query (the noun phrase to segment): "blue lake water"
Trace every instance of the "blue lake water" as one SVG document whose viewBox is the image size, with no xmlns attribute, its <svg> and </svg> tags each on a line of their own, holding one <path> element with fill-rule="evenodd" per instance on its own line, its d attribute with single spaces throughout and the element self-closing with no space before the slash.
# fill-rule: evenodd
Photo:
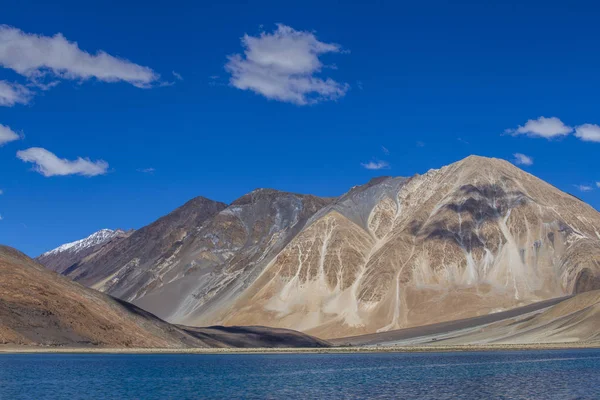
<svg viewBox="0 0 600 400">
<path fill-rule="evenodd" d="M 0 399 L 183 399 L 204 398 L 227 399 L 237 398 L 252 399 L 356 399 L 360 398 L 401 399 L 600 399 L 600 350 L 473 352 L 463 353 L 307 354 L 232 355 L 0 355 Z"/>
</svg>

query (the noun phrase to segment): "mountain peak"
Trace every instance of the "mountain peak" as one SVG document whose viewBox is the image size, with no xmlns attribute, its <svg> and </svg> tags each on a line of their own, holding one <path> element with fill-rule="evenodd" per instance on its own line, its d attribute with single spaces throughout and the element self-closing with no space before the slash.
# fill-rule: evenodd
<svg viewBox="0 0 600 400">
<path fill-rule="evenodd" d="M 492 157 L 488 157 L 476 155 L 470 155 L 448 166 L 456 165 L 467 166 L 475 168 L 482 167 L 509 167 L 520 170 L 520 168 L 516 166 L 509 161 L 504 159 Z"/>
<path fill-rule="evenodd" d="M 196 196 L 182 205 L 180 208 L 182 208 L 188 206 L 201 206 L 205 205 L 222 204 L 226 206 L 226 204 L 203 196 Z"/>
<path fill-rule="evenodd" d="M 75 253 L 83 250 L 106 242 L 116 236 L 124 234 L 126 233 L 120 229 L 114 230 L 105 228 L 93 233 L 87 237 L 76 241 L 64 244 L 39 256 L 42 257 L 69 251 L 70 252 Z"/>
<path fill-rule="evenodd" d="M 240 197 L 234 201 L 231 205 L 238 206 L 252 203 L 260 199 L 269 198 L 275 198 L 280 196 L 293 195 L 297 194 L 292 193 L 269 188 L 258 188 Z"/>
</svg>

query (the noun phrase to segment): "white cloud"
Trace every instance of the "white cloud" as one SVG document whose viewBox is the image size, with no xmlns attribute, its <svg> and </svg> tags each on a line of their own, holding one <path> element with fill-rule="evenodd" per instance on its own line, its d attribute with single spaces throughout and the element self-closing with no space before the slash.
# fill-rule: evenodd
<svg viewBox="0 0 600 400">
<path fill-rule="evenodd" d="M 0 190 L 0 195 L 3 195 L 4 193 L 4 192 L 1 188 Z"/>
<path fill-rule="evenodd" d="M 173 76 L 178 80 L 182 81 L 184 80 L 181 74 L 178 73 L 174 71 L 172 71 Z"/>
<path fill-rule="evenodd" d="M 93 54 L 81 50 L 76 42 L 69 42 L 60 32 L 53 36 L 46 36 L 26 33 L 16 28 L 5 25 L 0 25 L 0 65 L 13 70 L 19 74 L 35 82 L 50 74 L 65 79 L 85 80 L 93 78 L 102 81 L 109 82 L 124 81 L 138 87 L 149 87 L 159 79 L 159 75 L 150 68 L 136 64 L 124 59 L 113 56 L 101 50 Z"/>
<path fill-rule="evenodd" d="M 600 187 L 600 181 L 598 182 L 596 182 L 596 185 L 599 189 Z"/>
<path fill-rule="evenodd" d="M 10 127 L 0 124 L 0 146 L 1 146 L 6 143 L 20 139 L 20 135 L 13 131 Z"/>
<path fill-rule="evenodd" d="M 151 174 L 155 172 L 155 168 L 150 167 L 148 168 L 140 168 L 136 170 L 139 172 Z"/>
<path fill-rule="evenodd" d="M 16 104 L 24 104 L 28 103 L 31 97 L 31 92 L 29 89 L 22 85 L 1 80 L 0 83 L 0 106 L 5 106 L 10 107 Z"/>
<path fill-rule="evenodd" d="M 514 135 L 524 134 L 535 137 L 541 137 L 549 139 L 565 136 L 569 134 L 573 131 L 573 128 L 564 124 L 561 120 L 555 117 L 546 118 L 542 116 L 535 120 L 528 120 L 524 126 L 520 126 L 516 129 L 508 129 L 504 132 Z"/>
<path fill-rule="evenodd" d="M 334 100 L 344 96 L 349 88 L 348 84 L 337 82 L 329 77 L 324 79 L 314 76 L 325 67 L 318 57 L 326 53 L 338 53 L 342 51 L 340 45 L 320 42 L 313 33 L 306 31 L 297 31 L 286 25 L 278 24 L 276 30 L 272 33 L 262 32 L 257 38 L 246 34 L 242 39 L 244 54 L 237 54 L 230 56 L 224 68 L 231 74 L 230 85 L 242 90 L 249 90 L 262 95 L 270 99 L 302 105 L 313 104 L 323 101 Z"/>
<path fill-rule="evenodd" d="M 109 166 L 104 160 L 92 161 L 88 158 L 83 158 L 79 157 L 75 160 L 70 160 L 58 158 L 54 153 L 42 148 L 29 148 L 29 149 L 17 152 L 17 157 L 25 162 L 35 163 L 34 170 L 47 177 L 55 176 L 74 175 L 93 176 L 106 174 Z"/>
<path fill-rule="evenodd" d="M 600 126 L 593 124 L 586 124 L 580 125 L 575 128 L 575 136 L 583 141 L 600 142 Z"/>
<path fill-rule="evenodd" d="M 533 158 L 524 154 L 520 153 L 515 153 L 514 155 L 513 153 L 514 159 L 514 163 L 518 165 L 523 165 L 528 166 L 533 165 Z"/>
<path fill-rule="evenodd" d="M 384 161 L 370 161 L 372 162 L 365 163 L 361 163 L 362 166 L 367 169 L 372 170 L 388 169 L 390 167 L 388 162 Z"/>
<path fill-rule="evenodd" d="M 389 149 L 384 146 L 381 146 L 382 150 L 384 154 L 389 155 L 390 153 Z"/>
<path fill-rule="evenodd" d="M 574 185 L 579 191 L 584 192 L 588 192 L 593 190 L 593 187 L 588 185 Z"/>
</svg>

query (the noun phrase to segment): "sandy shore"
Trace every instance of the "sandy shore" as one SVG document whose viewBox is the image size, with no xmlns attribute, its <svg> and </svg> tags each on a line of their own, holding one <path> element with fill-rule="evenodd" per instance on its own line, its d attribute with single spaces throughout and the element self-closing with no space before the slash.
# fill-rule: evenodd
<svg viewBox="0 0 600 400">
<path fill-rule="evenodd" d="M 385 353 L 396 352 L 401 353 L 424 352 L 450 352 L 483 351 L 532 350 L 567 349 L 583 349 L 600 348 L 600 343 L 555 343 L 551 344 L 511 344 L 477 345 L 433 346 L 388 346 L 354 347 L 308 348 L 188 348 L 179 349 L 159 348 L 91 348 L 12 346 L 0 345 L 0 354 L 18 354 L 37 353 L 60 354 L 328 354 L 373 353 Z"/>
</svg>

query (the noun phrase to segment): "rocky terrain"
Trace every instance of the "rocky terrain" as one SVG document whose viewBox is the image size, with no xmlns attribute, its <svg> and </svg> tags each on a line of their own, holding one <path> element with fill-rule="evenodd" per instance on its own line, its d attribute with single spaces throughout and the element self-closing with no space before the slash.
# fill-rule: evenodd
<svg viewBox="0 0 600 400">
<path fill-rule="evenodd" d="M 81 283 L 134 303 L 174 323 L 186 323 L 201 315 L 207 315 L 213 310 L 220 310 L 238 296 L 255 278 L 272 258 L 296 235 L 300 232 L 310 217 L 331 200 L 264 189 L 259 189 L 240 198 L 228 206 L 202 198 L 195 199 L 150 225 L 139 230 L 99 257 L 89 257 L 64 270 L 63 274 Z"/>
<path fill-rule="evenodd" d="M 264 325 L 297 330 L 324 338 L 374 333 L 480 316 L 600 288 L 600 214 L 590 206 L 502 160 L 472 156 L 451 165 L 409 178 L 378 178 L 333 200 L 266 190 L 256 190 L 193 225 L 189 224 L 176 236 L 161 235 L 160 246 L 150 245 L 142 252 L 143 240 L 137 247 L 128 244 L 143 228 L 99 258 L 64 272 L 71 278 L 146 308 L 169 321 L 189 325 Z M 160 230 L 171 230 L 168 218 Z M 152 250 L 154 257 L 145 257 Z"/>
<path fill-rule="evenodd" d="M 45 266 L 49 269 L 59 273 L 64 272 L 74 265 L 84 260 L 98 257 L 103 253 L 107 252 L 121 241 L 129 237 L 134 231 L 103 229 L 83 239 L 62 245 L 57 248 L 43 254 L 36 258 L 37 261 Z"/>
<path fill-rule="evenodd" d="M 305 334 L 289 330 L 260 327 L 226 327 L 194 328 L 172 325 L 133 305 L 85 287 L 46 269 L 20 252 L 8 247 L 0 246 L 0 346 L 22 346 L 67 347 L 149 348 L 172 349 L 200 348 L 257 347 L 267 348 L 282 347 L 329 347 L 328 343 Z"/>
<path fill-rule="evenodd" d="M 484 316 L 386 332 L 336 339 L 331 341 L 334 345 L 351 346 L 448 346 L 514 345 L 583 343 L 592 346 L 600 346 L 600 289 L 563 298 L 553 299 L 506 311 Z"/>
<path fill-rule="evenodd" d="M 160 264 L 169 259 L 185 237 L 195 230 L 210 218 L 225 208 L 225 204 L 200 197 L 191 200 L 179 208 L 149 225 L 136 231 L 124 240 L 120 241 L 107 251 L 96 253 L 91 257 L 82 258 L 61 272 L 67 276 L 90 287 L 96 288 L 111 294 L 116 294 L 117 290 L 109 290 L 113 285 L 127 279 L 123 277 L 133 275 L 138 282 L 142 280 L 144 274 L 149 274 L 152 267 Z M 126 296 L 119 296 L 126 300 Z"/>
<path fill-rule="evenodd" d="M 0 246 L 0 344 L 26 345 L 63 346 L 159 347 L 163 348 L 208 347 L 203 341 L 155 317 L 151 314 L 132 305 L 87 288 L 47 270 L 23 254 L 11 248 Z"/>
<path fill-rule="evenodd" d="M 483 315 L 577 292 L 579 288 L 594 289 L 600 270 L 600 214 L 590 206 L 502 160 L 470 157 L 452 165 L 407 179 L 388 178 L 354 189 L 331 205 L 321 210 L 268 266 L 252 285 L 221 317 L 225 324 L 251 324 L 264 320 L 276 321 L 277 325 L 306 332 L 326 338 L 390 330 Z"/>
</svg>

